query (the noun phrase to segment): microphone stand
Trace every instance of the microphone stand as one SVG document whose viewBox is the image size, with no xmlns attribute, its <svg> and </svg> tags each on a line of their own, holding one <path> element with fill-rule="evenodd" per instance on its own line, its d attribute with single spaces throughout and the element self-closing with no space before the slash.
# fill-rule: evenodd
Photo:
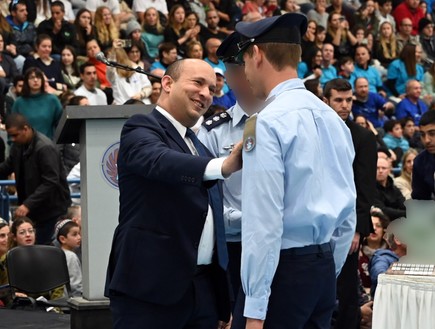
<svg viewBox="0 0 435 329">
<path fill-rule="evenodd" d="M 145 71 L 144 69 L 139 66 L 138 66 L 135 68 L 125 65 L 113 61 L 107 60 L 104 63 L 109 66 L 122 69 L 128 71 L 135 71 L 135 72 L 147 75 L 147 76 L 158 80 L 159 82 L 161 79 L 161 77 L 150 73 Z"/>
</svg>

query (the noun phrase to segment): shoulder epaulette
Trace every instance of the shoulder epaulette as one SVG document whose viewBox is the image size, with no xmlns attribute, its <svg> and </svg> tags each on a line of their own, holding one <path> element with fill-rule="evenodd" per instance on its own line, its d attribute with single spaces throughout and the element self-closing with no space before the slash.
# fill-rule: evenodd
<svg viewBox="0 0 435 329">
<path fill-rule="evenodd" d="M 203 126 L 209 131 L 218 126 L 224 123 L 232 120 L 231 116 L 226 112 L 222 112 L 214 115 L 208 118 L 203 122 Z"/>
</svg>

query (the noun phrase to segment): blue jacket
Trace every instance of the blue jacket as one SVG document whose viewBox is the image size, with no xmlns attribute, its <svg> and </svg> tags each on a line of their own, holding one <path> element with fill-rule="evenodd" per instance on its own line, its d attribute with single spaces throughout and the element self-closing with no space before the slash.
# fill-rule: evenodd
<svg viewBox="0 0 435 329">
<path fill-rule="evenodd" d="M 386 272 L 392 263 L 399 261 L 399 256 L 391 250 L 387 249 L 378 249 L 374 254 L 369 264 L 369 269 L 372 286 L 371 284 L 371 294 L 372 298 L 374 297 L 377 285 L 378 275 Z"/>
</svg>

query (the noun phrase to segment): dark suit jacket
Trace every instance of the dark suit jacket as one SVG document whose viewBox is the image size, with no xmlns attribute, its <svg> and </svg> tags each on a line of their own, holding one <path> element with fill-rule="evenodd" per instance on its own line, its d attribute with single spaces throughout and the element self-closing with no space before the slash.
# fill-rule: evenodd
<svg viewBox="0 0 435 329">
<path fill-rule="evenodd" d="M 368 236 L 373 229 L 370 212 L 370 208 L 374 203 L 374 196 L 376 193 L 376 181 L 377 159 L 377 150 L 376 139 L 373 133 L 365 129 L 354 122 L 348 119 L 345 124 L 349 127 L 351 133 L 355 151 L 355 158 L 353 164 L 354 177 L 357 195 L 356 206 L 357 217 L 356 232 L 360 233 L 361 238 Z"/>
<path fill-rule="evenodd" d="M 127 121 L 122 130 L 120 148 L 118 159 L 118 169 L 120 196 L 120 205 L 119 224 L 115 232 L 109 263 L 105 295 L 110 296 L 110 291 L 115 291 L 146 302 L 164 305 L 173 304 L 180 300 L 192 283 L 196 269 L 198 248 L 208 209 L 208 197 L 207 186 L 215 185 L 217 181 L 203 182 L 203 175 L 206 167 L 211 158 L 194 156 L 172 124 L 155 109 L 150 115 L 136 115 Z M 223 284 L 226 280 L 225 271 L 216 265 L 216 280 Z M 221 315 L 221 320 L 227 320 L 229 316 L 229 304 L 222 307 L 227 314 Z M 228 291 L 227 287 L 220 287 L 221 291 Z"/>
</svg>

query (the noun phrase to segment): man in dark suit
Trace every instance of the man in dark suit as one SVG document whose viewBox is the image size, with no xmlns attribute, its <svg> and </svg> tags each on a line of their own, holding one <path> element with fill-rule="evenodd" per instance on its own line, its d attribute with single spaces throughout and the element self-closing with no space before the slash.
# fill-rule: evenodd
<svg viewBox="0 0 435 329">
<path fill-rule="evenodd" d="M 205 61 L 189 59 L 175 62 L 167 70 L 162 80 L 162 91 L 155 110 L 150 115 L 136 115 L 127 121 L 122 131 L 118 163 L 120 198 L 119 224 L 115 232 L 109 263 L 105 294 L 110 298 L 114 328 L 216 328 L 229 320 L 230 308 L 226 272 L 228 257 L 225 244 L 222 201 L 217 179 L 222 179 L 241 168 L 241 145 L 240 143 L 226 159 L 214 159 L 189 128 L 193 126 L 211 105 L 216 82 L 215 73 Z"/>
<path fill-rule="evenodd" d="M 324 90 L 324 101 L 343 119 L 350 130 L 355 151 L 355 158 L 353 164 L 354 177 L 357 194 L 356 206 L 357 218 L 356 230 L 348 256 L 340 274 L 337 279 L 337 295 L 339 302 L 339 306 L 338 315 L 336 319 L 335 328 L 356 329 L 360 327 L 359 320 L 359 306 L 358 289 L 359 285 L 358 274 L 358 257 L 360 245 L 364 237 L 368 235 L 373 229 L 370 212 L 371 207 L 374 202 L 373 197 L 376 192 L 377 149 L 375 136 L 372 132 L 358 125 L 349 118 L 351 112 L 353 95 L 350 83 L 344 79 L 333 79 L 326 84 Z"/>
</svg>

